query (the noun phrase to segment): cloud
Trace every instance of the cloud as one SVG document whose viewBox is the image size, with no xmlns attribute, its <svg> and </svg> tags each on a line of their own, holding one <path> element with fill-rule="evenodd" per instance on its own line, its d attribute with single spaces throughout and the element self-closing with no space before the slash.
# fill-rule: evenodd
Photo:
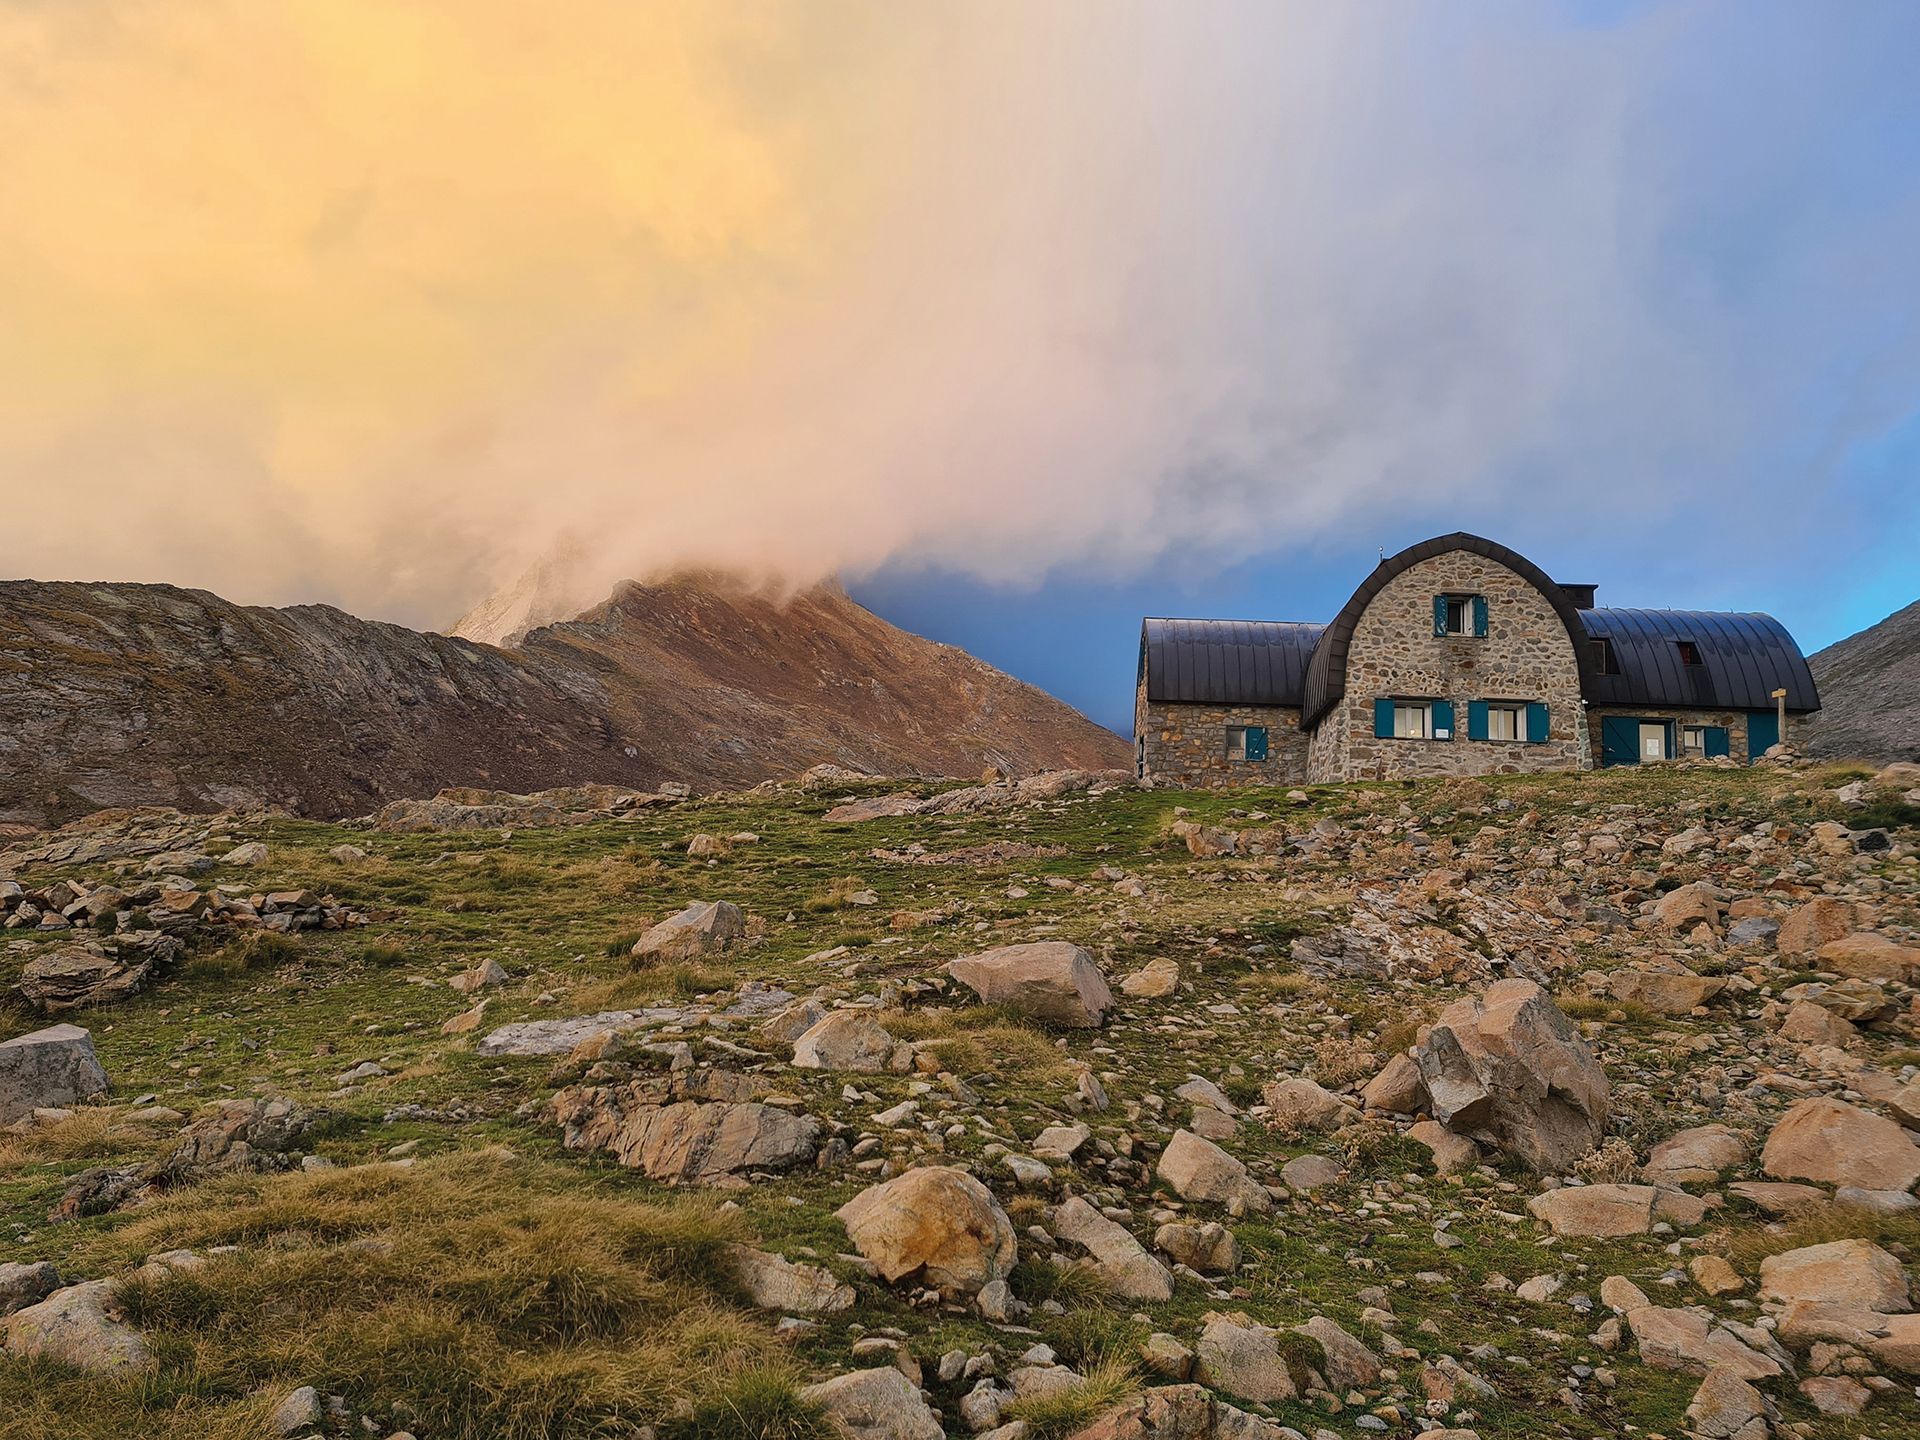
<svg viewBox="0 0 1920 1440">
<path fill-rule="evenodd" d="M 1851 449 L 1907 417 L 1920 371 L 1920 204 L 1900 147 L 1918 117 L 1902 70 L 1917 24 L 1895 7 L 1834 24 L 1797 9 L 1692 5 L 1597 14 L 1524 5 L 1414 11 L 1300 3 L 612 6 L 597 1 L 177 0 L 0 1 L 0 126 L 10 170 L 0 201 L 1 566 L 18 574 L 178 580 L 261 602 L 329 598 L 365 613 L 437 625 L 562 542 L 584 546 L 583 600 L 621 576 L 695 563 L 807 578 L 917 560 L 1015 584 L 1064 567 L 1126 572 L 1174 552 L 1213 562 L 1350 535 L 1376 517 L 1504 502 L 1520 528 L 1632 534 L 1656 514 L 1729 554 L 1781 553 L 1777 508 L 1830 481 Z"/>
</svg>

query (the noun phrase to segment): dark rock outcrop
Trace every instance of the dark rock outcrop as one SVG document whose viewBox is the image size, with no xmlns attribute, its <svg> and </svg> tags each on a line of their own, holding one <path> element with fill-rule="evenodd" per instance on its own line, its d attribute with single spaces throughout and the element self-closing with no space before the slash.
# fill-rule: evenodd
<svg viewBox="0 0 1920 1440">
<path fill-rule="evenodd" d="M 740 788 L 829 761 L 864 773 L 945 775 L 1125 766 L 1127 744 L 1054 699 L 955 649 L 904 633 L 826 584 L 783 599 L 716 576 L 685 577 L 653 585 L 629 585 L 578 618 L 532 632 L 513 650 L 356 618 L 330 606 L 244 607 L 205 592 L 152 584 L 0 582 L 0 820 L 61 820 L 100 806 L 173 805 L 192 811 L 277 805 L 324 818 L 366 813 L 385 803 L 463 785 L 518 793 L 595 782 L 650 791 L 669 780 L 702 789 Z"/>
</svg>

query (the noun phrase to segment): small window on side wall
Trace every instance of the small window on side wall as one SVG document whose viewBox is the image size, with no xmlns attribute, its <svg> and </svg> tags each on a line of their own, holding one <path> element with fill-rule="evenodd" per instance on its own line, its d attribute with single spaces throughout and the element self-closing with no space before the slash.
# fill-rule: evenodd
<svg viewBox="0 0 1920 1440">
<path fill-rule="evenodd" d="M 1704 758 L 1707 753 L 1707 745 L 1708 727 L 1690 725 L 1682 728 L 1682 753 L 1687 756 Z"/>
<path fill-rule="evenodd" d="M 1268 732 L 1265 726 L 1229 726 L 1226 732 L 1226 754 L 1230 761 L 1260 762 L 1268 759 Z"/>
<path fill-rule="evenodd" d="M 1432 712 L 1429 704 L 1418 702 L 1395 702 L 1393 716 L 1394 738 L 1407 739 L 1428 739 L 1432 732 Z"/>
<path fill-rule="evenodd" d="M 1487 739 L 1494 741 L 1518 741 L 1525 738 L 1523 709 L 1520 705 L 1492 703 L 1487 706 Z"/>
</svg>

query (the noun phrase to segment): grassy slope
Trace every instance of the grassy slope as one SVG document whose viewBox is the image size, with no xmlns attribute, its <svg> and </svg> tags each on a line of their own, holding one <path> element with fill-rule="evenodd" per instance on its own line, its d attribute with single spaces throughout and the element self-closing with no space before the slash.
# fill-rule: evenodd
<svg viewBox="0 0 1920 1440">
<path fill-rule="evenodd" d="M 859 1328 L 898 1327 L 925 1362 L 951 1347 L 1020 1346 L 969 1315 L 920 1310 L 840 1264 L 861 1294 L 853 1329 L 835 1319 L 789 1348 L 733 1296 L 712 1248 L 735 1234 L 831 1260 L 847 1243 L 830 1212 L 872 1177 L 807 1171 L 730 1197 L 677 1195 L 610 1164 L 565 1153 L 533 1112 L 556 1083 L 549 1060 L 483 1060 L 438 1027 L 467 1003 L 441 982 L 481 957 L 494 957 L 515 977 L 492 1001 L 486 1023 L 687 999 L 749 978 L 855 994 L 924 975 L 971 948 L 1046 935 L 1088 944 L 1115 976 L 1158 954 L 1179 959 L 1195 989 L 1178 1002 L 1139 1002 L 1107 1030 L 1054 1039 L 982 1009 L 912 1010 L 891 1022 L 900 1035 L 939 1038 L 945 1060 L 981 1098 L 961 1136 L 886 1131 L 886 1154 L 946 1153 L 1004 1178 L 986 1154 L 997 1137 L 1018 1148 L 1067 1110 L 1069 1056 L 1115 1075 L 1113 1110 L 1087 1118 L 1103 1136 L 1129 1128 L 1166 1133 L 1153 1101 L 1199 1070 L 1245 1101 L 1278 1069 L 1299 1071 L 1319 1040 L 1404 1026 L 1445 997 L 1291 979 L 1285 939 L 1324 920 L 1358 876 L 1334 866 L 1197 861 L 1162 838 L 1176 804 L 1207 820 L 1265 807 L 1297 830 L 1318 813 L 1361 822 L 1412 808 L 1437 853 L 1381 846 L 1378 874 L 1411 877 L 1488 823 L 1483 804 L 1505 798 L 1544 817 L 1623 804 L 1742 822 L 1837 815 L 1817 780 L 1751 771 L 1646 772 L 1316 789 L 1305 807 L 1276 794 L 1130 793 L 973 817 L 910 817 L 839 829 L 818 823 L 829 800 L 795 793 L 720 798 L 618 824 L 515 833 L 397 835 L 286 820 L 246 833 L 271 848 L 266 869 L 212 878 L 325 890 L 378 917 L 366 930 L 303 937 L 294 955 L 249 969 L 205 955 L 123 1007 L 85 1016 L 121 1101 L 150 1093 L 182 1111 L 232 1095 L 286 1095 L 335 1112 L 315 1150 L 348 1165 L 410 1147 L 415 1166 L 218 1182 L 136 1211 L 51 1227 L 44 1214 L 74 1172 L 163 1150 L 168 1135 L 96 1113 L 0 1146 L 0 1260 L 54 1259 L 68 1279 L 119 1273 L 152 1250 L 237 1244 L 241 1254 L 190 1277 L 129 1291 L 164 1360 L 159 1378 L 125 1386 L 82 1381 L 0 1357 L 0 1435 L 253 1435 L 271 1398 L 306 1382 L 430 1439 L 515 1433 L 621 1434 L 665 1420 L 687 1434 L 806 1434 L 792 1379 L 845 1367 Z M 1502 1399 L 1476 1407 L 1482 1436 L 1676 1431 L 1695 1382 L 1596 1351 L 1584 1335 L 1598 1319 L 1488 1296 L 1485 1279 L 1562 1270 L 1588 1294 L 1611 1272 L 1651 1287 L 1675 1260 L 1657 1239 L 1542 1247 L 1523 1210 L 1526 1177 L 1436 1181 L 1414 1146 L 1391 1140 L 1351 1158 L 1356 1182 L 1322 1201 L 1235 1226 L 1250 1258 L 1240 1305 L 1276 1325 L 1323 1313 L 1360 1332 L 1361 1289 L 1393 1286 L 1398 1338 L 1432 1356 L 1490 1343 L 1529 1363 L 1484 1363 Z M 732 899 L 765 925 L 757 944 L 711 965 L 635 971 L 622 943 L 690 899 Z M 1032 1322 L 1066 1358 L 1090 1364 L 1157 1328 L 1191 1339 L 1211 1301 L 1188 1288 L 1146 1317 L 1065 1286 L 1066 1314 Z M 1661 1086 L 1678 1095 L 1721 1056 L 1688 1052 L 1683 1037 L 1727 1021 L 1602 1022 L 1598 1038 L 1660 1077 L 1635 1106 L 1640 1141 L 1658 1138 Z M 856 1122 L 910 1094 L 911 1078 L 782 1071 L 778 1083 L 816 1113 Z M 868 851 L 919 842 L 935 852 L 1002 838 L 1066 848 L 1066 856 L 982 867 L 886 864 Z M 1581 1413 L 1560 1402 L 1570 1365 L 1618 1368 L 1618 1388 L 1590 1388 Z M 1317 1147 L 1243 1125 L 1234 1152 L 1276 1161 Z M 1875 1434 L 1920 1433 L 1920 1407 L 1895 1395 L 1874 1402 Z M 694 832 L 758 834 L 713 865 L 679 853 Z M 1111 865 L 1146 879 L 1152 900 L 1128 900 L 1096 873 Z M 340 1093 L 333 1076 L 371 1058 L 393 1074 Z M 996 1180 L 1018 1228 L 1038 1219 L 1041 1201 Z M 1037 1300 L 1057 1283 L 1044 1265 L 1027 1265 L 1016 1284 Z M 1309 1432 L 1329 1418 L 1284 1406 L 1276 1413 Z M 1823 1436 L 1857 1432 L 1792 1405 Z M 373 853 L 344 865 L 326 854 L 345 840 Z M 939 917 L 896 929 L 888 917 L 905 910 Z M 1740 1218 L 1730 1238 L 1751 1248 L 1755 1222 Z M 1695 877 L 1689 861 L 1666 862 L 1670 883 Z M 1910 867 L 1887 878 L 1912 905 Z M 1440 1219 L 1467 1244 L 1435 1244 Z M 879 892 L 876 906 L 848 903 L 861 886 Z"/>
</svg>

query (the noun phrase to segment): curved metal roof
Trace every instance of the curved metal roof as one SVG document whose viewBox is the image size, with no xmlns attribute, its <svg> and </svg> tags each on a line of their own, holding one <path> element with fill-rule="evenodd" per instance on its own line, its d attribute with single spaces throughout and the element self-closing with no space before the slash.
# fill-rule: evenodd
<svg viewBox="0 0 1920 1440">
<path fill-rule="evenodd" d="M 1150 701 L 1228 705 L 1300 706 L 1308 660 L 1325 627 L 1307 623 L 1149 618 L 1142 623 L 1140 664 Z"/>
<path fill-rule="evenodd" d="M 1804 654 L 1784 627 L 1769 614 L 1600 608 L 1579 612 L 1589 637 L 1608 639 L 1620 674 L 1601 674 L 1589 669 L 1583 676 L 1583 695 L 1597 705 L 1642 705 L 1739 710 L 1773 709 L 1772 689 L 1785 688 L 1787 709 L 1804 713 L 1821 707 L 1816 687 Z M 1696 647 L 1700 664 L 1683 665 L 1679 646 L 1683 640 Z"/>
<path fill-rule="evenodd" d="M 1348 649 L 1354 628 L 1366 607 L 1387 583 L 1418 563 L 1457 550 L 1481 555 L 1519 574 L 1537 588 L 1565 625 L 1580 668 L 1583 692 L 1589 679 L 1590 654 L 1579 613 L 1557 584 L 1538 566 L 1504 545 L 1466 532 L 1455 532 L 1415 544 L 1381 561 L 1355 592 L 1328 628 L 1310 659 L 1302 700 L 1304 725 L 1313 726 L 1343 698 L 1345 692 Z"/>
</svg>

